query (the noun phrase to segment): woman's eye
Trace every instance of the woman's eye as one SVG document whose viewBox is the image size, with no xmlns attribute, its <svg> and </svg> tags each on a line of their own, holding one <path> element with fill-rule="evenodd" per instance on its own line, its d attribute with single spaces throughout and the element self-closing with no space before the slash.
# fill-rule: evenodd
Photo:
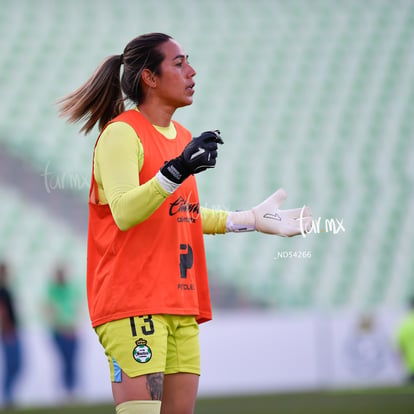
<svg viewBox="0 0 414 414">
<path fill-rule="evenodd" d="M 190 64 L 187 58 L 185 61 L 184 59 L 182 60 L 177 62 L 175 66 L 180 67 L 181 67 L 186 63 L 188 65 Z"/>
</svg>

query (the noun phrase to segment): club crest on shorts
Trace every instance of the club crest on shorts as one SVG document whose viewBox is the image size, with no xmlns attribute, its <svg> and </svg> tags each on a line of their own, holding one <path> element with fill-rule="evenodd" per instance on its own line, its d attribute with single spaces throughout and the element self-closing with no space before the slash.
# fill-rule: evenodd
<svg viewBox="0 0 414 414">
<path fill-rule="evenodd" d="M 150 361 L 152 357 L 152 352 L 150 348 L 147 344 L 147 341 L 142 338 L 140 338 L 135 342 L 136 346 L 133 351 L 133 358 L 139 363 L 146 363 Z"/>
</svg>

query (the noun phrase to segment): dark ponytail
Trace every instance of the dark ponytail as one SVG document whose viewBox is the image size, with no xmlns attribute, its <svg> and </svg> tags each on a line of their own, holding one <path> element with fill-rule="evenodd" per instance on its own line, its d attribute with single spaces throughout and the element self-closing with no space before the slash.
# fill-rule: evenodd
<svg viewBox="0 0 414 414">
<path fill-rule="evenodd" d="M 129 42 L 121 55 L 114 55 L 105 59 L 90 78 L 78 89 L 58 101 L 60 115 L 68 118 L 68 122 L 86 121 L 80 131 L 86 134 L 90 132 L 97 122 L 100 130 L 111 120 L 125 110 L 123 93 L 129 99 L 137 105 L 142 102 L 144 98 L 141 81 L 142 70 L 148 68 L 155 74 L 160 75 L 160 66 L 164 58 L 159 49 L 160 45 L 172 37 L 161 33 L 150 33 L 138 37 Z M 123 63 L 124 69 L 121 81 L 120 70 Z"/>
<path fill-rule="evenodd" d="M 79 88 L 75 91 L 59 100 L 58 103 L 60 107 L 59 111 L 61 116 L 67 117 L 69 122 L 86 121 L 80 131 L 86 134 L 90 132 L 98 121 L 100 130 L 105 124 L 124 110 L 124 106 L 120 82 L 120 68 L 122 60 L 120 55 L 114 55 L 105 59 L 90 78 Z"/>
</svg>

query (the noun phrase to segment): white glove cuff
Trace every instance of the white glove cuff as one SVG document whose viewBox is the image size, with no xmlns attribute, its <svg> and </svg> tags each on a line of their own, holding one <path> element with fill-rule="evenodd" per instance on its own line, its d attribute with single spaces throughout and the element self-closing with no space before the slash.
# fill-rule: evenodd
<svg viewBox="0 0 414 414">
<path fill-rule="evenodd" d="M 162 188 L 167 192 L 171 194 L 181 185 L 174 182 L 165 177 L 159 170 L 156 175 L 157 178 Z"/>
<path fill-rule="evenodd" d="M 255 216 L 252 210 L 247 211 L 243 211 L 229 212 L 226 224 L 226 232 L 242 232 L 255 231 L 256 229 Z"/>
</svg>

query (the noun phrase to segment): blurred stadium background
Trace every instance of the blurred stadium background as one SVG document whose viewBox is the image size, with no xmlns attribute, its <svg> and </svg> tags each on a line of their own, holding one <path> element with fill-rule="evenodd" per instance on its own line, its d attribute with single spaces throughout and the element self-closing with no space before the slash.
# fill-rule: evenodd
<svg viewBox="0 0 414 414">
<path fill-rule="evenodd" d="M 35 335 L 45 329 L 40 300 L 55 263 L 68 263 L 72 277 L 84 288 L 88 193 L 92 153 L 97 131 L 86 137 L 79 135 L 77 125 L 69 125 L 57 116 L 55 101 L 82 84 L 105 56 L 121 53 L 126 43 L 139 34 L 152 31 L 168 32 L 184 46 L 197 73 L 195 104 L 178 111 L 175 118 L 196 134 L 206 129 L 219 128 L 224 139 L 216 169 L 198 177 L 203 206 L 235 210 L 254 206 L 282 185 L 289 192 L 286 208 L 310 205 L 321 225 L 319 233 L 290 239 L 251 234 L 207 237 L 206 242 L 213 301 L 218 315 L 256 314 L 297 315 L 382 315 L 387 337 L 391 342 L 393 323 L 404 312 L 407 299 L 414 294 L 414 227 L 412 223 L 414 164 L 414 1 L 408 0 L 311 0 L 198 0 L 160 0 L 155 2 L 122 0 L 0 0 L 0 259 L 9 263 L 24 331 Z M 325 227 L 325 219 L 344 225 L 336 234 Z M 82 323 L 88 327 L 86 303 Z M 395 373 L 390 377 L 396 383 L 399 377 Z M 27 396 L 24 404 L 34 403 Z M 215 321 L 207 329 L 213 332 Z"/>
</svg>

